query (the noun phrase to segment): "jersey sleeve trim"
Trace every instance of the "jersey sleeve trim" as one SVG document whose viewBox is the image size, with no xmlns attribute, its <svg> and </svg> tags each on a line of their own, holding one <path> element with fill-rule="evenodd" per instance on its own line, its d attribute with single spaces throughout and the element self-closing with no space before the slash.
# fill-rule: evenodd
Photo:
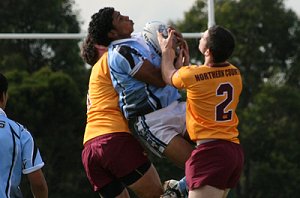
<svg viewBox="0 0 300 198">
<path fill-rule="evenodd" d="M 44 166 L 44 162 L 41 163 L 33 167 L 27 168 L 29 169 L 24 169 L 22 170 L 23 174 L 28 174 L 40 169 Z"/>
</svg>

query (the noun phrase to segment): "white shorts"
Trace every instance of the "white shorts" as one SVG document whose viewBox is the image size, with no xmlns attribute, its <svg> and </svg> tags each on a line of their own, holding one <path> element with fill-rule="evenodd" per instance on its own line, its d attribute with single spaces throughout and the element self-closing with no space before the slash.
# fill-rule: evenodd
<svg viewBox="0 0 300 198">
<path fill-rule="evenodd" d="M 139 116 L 135 122 L 134 125 L 135 132 L 137 133 L 139 139 L 143 142 L 145 146 L 149 149 L 156 155 L 159 157 L 162 157 L 162 154 L 169 142 L 177 135 L 185 136 L 184 135 L 186 132 L 186 102 L 180 102 L 176 101 L 166 107 L 161 109 L 150 113 L 143 116 Z"/>
</svg>

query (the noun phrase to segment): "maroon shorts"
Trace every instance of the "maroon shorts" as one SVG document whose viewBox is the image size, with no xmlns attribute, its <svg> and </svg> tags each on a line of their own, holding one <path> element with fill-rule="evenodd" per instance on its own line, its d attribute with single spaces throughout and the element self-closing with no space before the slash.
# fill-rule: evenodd
<svg viewBox="0 0 300 198">
<path fill-rule="evenodd" d="M 187 161 L 185 170 L 186 178 L 189 189 L 196 189 L 202 186 L 209 185 L 221 189 L 231 188 L 235 187 L 240 177 L 242 170 L 244 162 L 244 156 L 243 151 L 241 145 L 237 144 L 228 141 L 218 140 L 213 141 L 201 144 L 193 151 L 190 157 Z"/>
<path fill-rule="evenodd" d="M 121 178 L 126 178 L 126 176 L 130 174 L 143 165 L 149 163 L 149 161 L 144 150 L 140 144 L 131 134 L 124 132 L 118 132 L 116 133 L 106 134 L 92 139 L 85 143 L 84 148 L 82 152 L 82 162 L 88 178 L 94 189 L 94 191 L 99 191 L 103 187 L 111 183 L 115 182 L 114 180 Z"/>
</svg>

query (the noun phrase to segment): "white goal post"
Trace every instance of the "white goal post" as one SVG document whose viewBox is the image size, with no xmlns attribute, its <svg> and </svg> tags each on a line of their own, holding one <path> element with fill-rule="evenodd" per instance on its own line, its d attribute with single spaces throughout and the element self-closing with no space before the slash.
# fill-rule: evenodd
<svg viewBox="0 0 300 198">
<path fill-rule="evenodd" d="M 207 0 L 208 6 L 208 28 L 209 28 L 215 25 L 215 17 L 214 4 L 214 0 Z"/>
<path fill-rule="evenodd" d="M 86 37 L 86 33 L 0 33 L 0 39 L 56 39 L 54 40 L 63 39 L 82 39 Z M 199 38 L 201 35 L 201 33 L 182 33 L 183 37 L 186 38 Z"/>
</svg>

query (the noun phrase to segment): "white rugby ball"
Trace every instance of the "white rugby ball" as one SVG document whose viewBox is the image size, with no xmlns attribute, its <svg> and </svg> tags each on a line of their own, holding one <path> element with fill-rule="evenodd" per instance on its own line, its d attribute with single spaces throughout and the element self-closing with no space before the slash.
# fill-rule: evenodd
<svg viewBox="0 0 300 198">
<path fill-rule="evenodd" d="M 143 29 L 142 35 L 147 44 L 149 44 L 159 55 L 161 54 L 161 50 L 157 37 L 157 31 L 161 32 L 166 39 L 168 35 L 167 28 L 169 27 L 165 24 L 159 21 L 152 21 L 147 23 Z"/>
</svg>

